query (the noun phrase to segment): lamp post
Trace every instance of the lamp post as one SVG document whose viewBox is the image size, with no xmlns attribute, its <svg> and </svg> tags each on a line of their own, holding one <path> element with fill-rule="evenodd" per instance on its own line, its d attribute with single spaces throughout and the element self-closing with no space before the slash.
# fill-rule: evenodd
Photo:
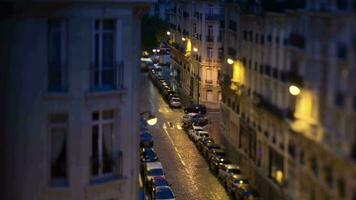
<svg viewBox="0 0 356 200">
<path fill-rule="evenodd" d="M 149 125 L 152 126 L 156 124 L 157 122 L 157 117 L 152 114 L 151 111 L 145 111 L 141 113 L 140 112 L 140 116 L 143 118 L 144 118 L 145 122 Z M 144 117 L 145 114 L 148 114 L 147 118 L 145 118 Z"/>
</svg>

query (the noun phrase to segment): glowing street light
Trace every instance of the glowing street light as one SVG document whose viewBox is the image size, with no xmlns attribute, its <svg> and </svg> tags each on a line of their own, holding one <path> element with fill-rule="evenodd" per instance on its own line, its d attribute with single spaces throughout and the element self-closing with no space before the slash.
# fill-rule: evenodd
<svg viewBox="0 0 356 200">
<path fill-rule="evenodd" d="M 186 38 L 184 37 L 182 37 L 182 41 L 186 41 Z"/>
<path fill-rule="evenodd" d="M 230 58 L 228 58 L 227 61 L 228 64 L 232 65 L 234 62 L 234 60 Z"/>
<path fill-rule="evenodd" d="M 172 34 L 170 33 L 172 32 L 168 31 L 166 33 L 168 36 Z"/>
<path fill-rule="evenodd" d="M 160 51 L 160 49 L 159 49 L 156 50 L 158 54 Z"/>
<path fill-rule="evenodd" d="M 156 49 L 152 49 L 152 52 L 156 53 L 158 51 Z"/>
<path fill-rule="evenodd" d="M 300 94 L 300 90 L 297 86 L 293 85 L 292 84 L 289 88 L 289 91 L 291 95 L 295 96 Z"/>
<path fill-rule="evenodd" d="M 194 52 L 198 52 L 198 48 L 194 47 L 193 50 Z"/>
<path fill-rule="evenodd" d="M 147 111 L 140 113 L 140 116 L 143 117 L 143 115 L 148 114 L 148 116 L 149 117 L 145 118 L 145 122 L 146 121 L 148 125 L 152 126 L 156 124 L 157 122 L 157 117 L 153 115 L 150 111 Z"/>
</svg>

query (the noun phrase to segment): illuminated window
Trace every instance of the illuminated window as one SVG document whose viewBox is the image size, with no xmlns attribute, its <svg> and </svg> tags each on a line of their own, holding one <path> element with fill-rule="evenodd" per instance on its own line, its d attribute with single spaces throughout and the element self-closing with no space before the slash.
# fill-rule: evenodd
<svg viewBox="0 0 356 200">
<path fill-rule="evenodd" d="M 206 97 L 207 101 L 211 102 L 212 100 L 213 102 L 213 92 L 211 90 L 207 90 L 207 96 Z"/>
</svg>

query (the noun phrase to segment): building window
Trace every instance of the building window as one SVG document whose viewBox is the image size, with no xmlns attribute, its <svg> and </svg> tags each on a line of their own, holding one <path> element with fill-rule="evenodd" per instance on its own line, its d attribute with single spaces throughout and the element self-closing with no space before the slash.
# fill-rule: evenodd
<svg viewBox="0 0 356 200">
<path fill-rule="evenodd" d="M 338 44 L 337 51 L 337 57 L 340 59 L 346 60 L 347 58 L 347 50 L 346 45 L 342 44 Z"/>
<path fill-rule="evenodd" d="M 64 186 L 68 184 L 67 181 L 67 146 L 68 124 L 68 114 L 51 114 L 48 118 L 48 123 L 50 142 L 50 186 Z"/>
<path fill-rule="evenodd" d="M 213 26 L 209 25 L 208 28 L 208 35 L 209 37 L 213 37 Z"/>
<path fill-rule="evenodd" d="M 91 166 L 91 172 L 93 177 L 102 177 L 108 175 L 112 175 L 114 171 L 115 162 L 114 149 L 114 137 L 115 139 L 114 130 L 114 110 L 106 110 L 104 111 L 97 111 L 92 113 L 92 143 Z"/>
<path fill-rule="evenodd" d="M 102 20 L 95 20 L 94 27 L 94 46 L 93 50 L 94 58 L 93 57 L 94 62 L 91 70 L 92 74 L 92 90 L 108 90 L 115 89 L 116 85 L 117 72 L 115 66 L 116 66 L 115 59 L 115 46 L 114 48 L 115 40 L 115 24 L 116 26 L 115 20 L 109 19 Z"/>
<path fill-rule="evenodd" d="M 314 175 L 317 176 L 318 176 L 318 166 L 317 159 L 314 157 L 313 156 L 310 160 L 311 169 Z"/>
<path fill-rule="evenodd" d="M 210 69 L 206 69 L 206 82 L 208 83 L 212 83 L 212 70 Z"/>
<path fill-rule="evenodd" d="M 54 19 L 48 21 L 48 91 L 53 92 L 64 92 L 67 90 L 67 86 L 66 53 L 67 44 L 66 29 L 66 21 L 61 19 Z"/>
<path fill-rule="evenodd" d="M 213 49 L 211 48 L 207 48 L 207 57 L 210 59 L 212 59 L 213 55 Z"/>
<path fill-rule="evenodd" d="M 284 180 L 284 171 L 283 156 L 282 156 L 277 152 L 270 147 L 269 150 L 269 176 L 279 184 L 283 184 Z"/>
<path fill-rule="evenodd" d="M 264 34 L 261 34 L 260 38 L 260 42 L 263 46 L 264 42 Z"/>
<path fill-rule="evenodd" d="M 206 98 L 208 102 L 214 101 L 213 100 L 213 92 L 211 90 L 207 90 L 207 97 Z"/>
<path fill-rule="evenodd" d="M 332 170 L 331 166 L 325 166 L 324 169 L 325 180 L 327 184 L 330 187 L 328 188 L 333 188 L 333 177 Z"/>
<path fill-rule="evenodd" d="M 342 92 L 338 91 L 337 93 L 336 91 L 335 98 L 335 105 L 339 106 L 343 106 L 345 102 L 345 96 Z"/>
<path fill-rule="evenodd" d="M 218 92 L 218 101 L 222 101 L 222 96 L 221 92 Z"/>
</svg>

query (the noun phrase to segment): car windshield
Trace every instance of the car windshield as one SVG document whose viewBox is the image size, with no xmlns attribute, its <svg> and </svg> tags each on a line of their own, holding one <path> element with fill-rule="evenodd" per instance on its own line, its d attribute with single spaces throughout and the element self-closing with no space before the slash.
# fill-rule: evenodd
<svg viewBox="0 0 356 200">
<path fill-rule="evenodd" d="M 151 176 L 163 176 L 163 174 L 164 174 L 162 169 L 150 169 L 152 170 L 148 171 L 148 175 Z"/>
<path fill-rule="evenodd" d="M 152 158 L 156 156 L 155 154 L 156 153 L 151 150 L 146 151 L 143 153 L 145 153 L 145 157 L 148 158 Z"/>
<path fill-rule="evenodd" d="M 168 186 L 168 182 L 164 179 L 156 179 L 154 183 L 154 184 L 156 187 L 159 186 Z"/>
<path fill-rule="evenodd" d="M 200 128 L 196 128 L 193 130 L 198 131 L 202 131 L 204 130 Z"/>
<path fill-rule="evenodd" d="M 216 152 L 215 154 L 218 156 L 223 157 L 221 156 L 225 156 L 225 152 Z"/>
<path fill-rule="evenodd" d="M 234 182 L 234 184 L 248 184 L 248 180 L 244 179 L 235 179 Z"/>
<path fill-rule="evenodd" d="M 208 137 L 210 135 L 207 133 L 200 133 L 200 136 L 203 137 Z"/>
<path fill-rule="evenodd" d="M 234 168 L 232 169 L 228 169 L 228 173 L 235 174 L 239 174 L 242 172 L 238 169 Z"/>
<path fill-rule="evenodd" d="M 157 191 L 156 195 L 156 199 L 173 199 L 174 197 L 174 196 L 171 190 L 167 189 L 161 191 Z"/>
</svg>

